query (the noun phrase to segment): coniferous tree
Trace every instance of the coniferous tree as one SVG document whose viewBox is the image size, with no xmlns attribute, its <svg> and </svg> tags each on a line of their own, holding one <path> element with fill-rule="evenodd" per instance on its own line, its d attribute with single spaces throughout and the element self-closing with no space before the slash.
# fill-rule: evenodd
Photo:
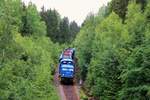
<svg viewBox="0 0 150 100">
<path fill-rule="evenodd" d="M 70 33 L 69 26 L 69 21 L 67 17 L 64 17 L 60 23 L 60 25 L 59 30 L 60 28 L 59 32 L 60 36 L 59 38 L 61 43 L 68 42 L 70 41 L 70 35 L 69 31 Z"/>
<path fill-rule="evenodd" d="M 47 28 L 47 36 L 51 38 L 53 40 L 51 41 L 57 42 L 57 41 L 59 34 L 59 28 L 60 20 L 60 16 L 56 10 L 52 10 L 50 9 L 46 11 L 45 12 L 44 8 L 42 8 L 41 14 L 40 12 L 43 21 L 45 21 Z"/>
<path fill-rule="evenodd" d="M 76 36 L 80 29 L 76 22 L 74 20 L 72 23 L 71 21 L 69 28 L 70 26 L 70 33 L 69 31 L 70 37 L 70 41 L 74 41 L 72 40 L 75 39 Z"/>
</svg>

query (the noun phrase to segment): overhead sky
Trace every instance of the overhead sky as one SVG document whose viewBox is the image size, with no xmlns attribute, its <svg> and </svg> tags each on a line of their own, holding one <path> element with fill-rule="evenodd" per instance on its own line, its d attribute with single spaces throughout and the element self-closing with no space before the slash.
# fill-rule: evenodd
<svg viewBox="0 0 150 100">
<path fill-rule="evenodd" d="M 52 9 L 56 9 L 61 16 L 64 17 L 64 16 L 68 17 L 70 21 L 71 21 L 75 20 L 80 26 L 81 24 L 84 20 L 88 14 L 88 13 L 92 12 L 93 13 L 97 13 L 100 7 L 107 4 L 107 3 L 112 0 L 21 0 L 24 1 L 27 5 L 29 1 L 33 2 L 36 5 L 38 10 L 40 11 L 42 6 L 43 6 L 47 9 L 51 8 Z"/>
</svg>

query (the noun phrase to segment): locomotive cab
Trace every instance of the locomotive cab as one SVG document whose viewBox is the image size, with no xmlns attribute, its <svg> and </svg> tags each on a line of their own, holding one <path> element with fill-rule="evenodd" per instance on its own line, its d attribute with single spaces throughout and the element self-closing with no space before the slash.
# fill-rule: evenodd
<svg viewBox="0 0 150 100">
<path fill-rule="evenodd" d="M 69 81 L 73 82 L 74 78 L 75 71 L 74 64 L 73 60 L 69 59 L 64 59 L 60 61 L 59 68 L 59 77 L 62 83 L 63 82 L 69 82 Z"/>
</svg>

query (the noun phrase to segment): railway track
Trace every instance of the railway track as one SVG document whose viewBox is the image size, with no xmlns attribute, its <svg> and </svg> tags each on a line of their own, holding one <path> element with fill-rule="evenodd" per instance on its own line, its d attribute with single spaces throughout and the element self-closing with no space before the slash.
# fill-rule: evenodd
<svg viewBox="0 0 150 100">
<path fill-rule="evenodd" d="M 80 100 L 77 94 L 77 91 L 75 86 L 74 85 L 70 86 L 72 85 L 62 85 L 64 93 L 66 97 L 66 100 Z"/>
<path fill-rule="evenodd" d="M 54 82 L 56 86 L 59 93 L 60 97 L 61 100 L 80 100 L 78 93 L 77 87 L 76 84 L 71 85 L 69 84 L 60 84 L 58 77 L 58 71 L 56 71 L 54 78 Z"/>
</svg>

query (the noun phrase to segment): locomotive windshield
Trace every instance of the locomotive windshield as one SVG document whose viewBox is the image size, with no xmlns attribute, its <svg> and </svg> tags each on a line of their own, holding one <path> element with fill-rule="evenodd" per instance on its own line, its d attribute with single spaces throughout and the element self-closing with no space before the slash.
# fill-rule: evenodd
<svg viewBox="0 0 150 100">
<path fill-rule="evenodd" d="M 71 61 L 62 61 L 61 64 L 73 65 L 73 62 Z"/>
</svg>

